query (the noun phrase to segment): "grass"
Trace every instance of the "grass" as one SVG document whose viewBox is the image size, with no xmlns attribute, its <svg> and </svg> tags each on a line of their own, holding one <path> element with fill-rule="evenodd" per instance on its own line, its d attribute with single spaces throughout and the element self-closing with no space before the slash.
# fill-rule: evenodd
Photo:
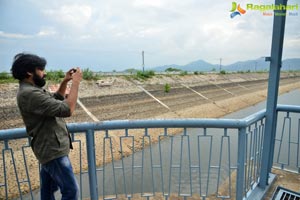
<svg viewBox="0 0 300 200">
<path fill-rule="evenodd" d="M 145 80 L 153 77 L 154 75 L 155 77 L 155 72 L 150 70 L 151 71 L 136 71 L 138 72 L 134 75 L 133 76 L 134 79 L 141 80 Z"/>
<path fill-rule="evenodd" d="M 130 80 L 135 79 L 135 80 L 144 81 L 153 77 L 156 76 L 159 78 L 159 76 L 166 76 L 170 77 L 175 76 L 186 76 L 190 74 L 186 71 L 178 71 L 172 68 L 167 71 L 175 71 L 180 73 L 178 74 L 170 74 L 168 73 L 163 75 L 159 74 L 157 75 L 154 71 L 150 70 L 146 71 L 140 71 L 132 72 L 132 74 L 128 75 L 122 75 L 124 76 L 126 80 Z M 50 82 L 58 83 L 64 78 L 65 74 L 66 73 L 61 70 L 52 70 L 47 72 L 47 81 L 52 81 Z M 82 70 L 83 74 L 83 79 L 86 80 L 98 80 L 102 78 L 103 76 L 96 73 L 87 68 Z M 16 80 L 12 77 L 11 73 L 5 72 L 0 72 L 0 84 L 11 83 L 15 83 L 19 82 Z M 223 75 L 230 73 L 241 73 L 239 74 L 248 73 L 269 73 L 266 71 L 258 71 L 254 72 L 250 71 L 251 70 L 246 71 L 228 72 L 224 70 L 223 70 L 217 74 Z M 200 71 L 196 71 L 192 73 L 195 75 L 202 75 L 207 73 L 205 73 Z M 291 73 L 296 74 L 300 71 L 282 71 L 282 73 Z M 169 91 L 168 86 L 167 88 L 166 86 L 165 91 Z"/>
<path fill-rule="evenodd" d="M 46 80 L 49 81 L 56 83 L 59 83 L 65 76 L 65 72 L 64 72 L 61 70 L 51 70 L 46 72 Z M 19 80 L 15 80 L 12 76 L 11 73 L 5 72 L 1 72 L 0 75 L 0 84 L 11 83 L 17 83 L 18 81 Z M 101 76 L 93 72 L 90 69 L 86 68 L 88 69 L 83 69 L 83 79 L 86 80 L 96 80 L 101 79 Z"/>
<path fill-rule="evenodd" d="M 9 83 L 13 83 L 18 82 L 18 81 L 14 79 L 10 73 L 5 72 L 1 72 L 0 75 L 0 84 Z"/>
</svg>

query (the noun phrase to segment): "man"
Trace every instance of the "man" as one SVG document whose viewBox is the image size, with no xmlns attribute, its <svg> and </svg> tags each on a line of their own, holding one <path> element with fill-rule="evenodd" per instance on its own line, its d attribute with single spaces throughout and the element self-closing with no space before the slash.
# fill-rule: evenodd
<svg viewBox="0 0 300 200">
<path fill-rule="evenodd" d="M 82 73 L 80 69 L 72 69 L 67 72 L 56 93 L 51 94 L 42 88 L 46 83 L 45 78 L 46 74 L 45 69 L 46 63 L 45 59 L 36 55 L 24 53 L 20 53 L 15 56 L 11 70 L 14 78 L 19 80 L 19 90 L 17 96 L 17 103 L 25 125 L 28 135 L 32 137 L 31 144 L 32 149 L 36 157 L 41 164 L 41 169 L 40 173 L 41 181 L 41 200 L 54 199 L 54 192 L 59 188 L 62 194 L 62 200 L 69 200 L 78 199 L 79 190 L 68 155 L 72 144 L 65 122 L 63 118 L 71 116 L 75 110 L 78 94 L 79 85 L 82 79 Z M 72 80 L 72 84 L 67 98 L 64 98 L 68 82 Z"/>
</svg>

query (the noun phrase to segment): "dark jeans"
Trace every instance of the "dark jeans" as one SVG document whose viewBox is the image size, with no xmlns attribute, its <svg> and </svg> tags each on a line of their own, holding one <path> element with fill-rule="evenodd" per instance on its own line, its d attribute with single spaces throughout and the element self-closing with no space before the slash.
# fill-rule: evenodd
<svg viewBox="0 0 300 200">
<path fill-rule="evenodd" d="M 62 200 L 77 200 L 79 191 L 77 181 L 74 175 L 71 163 L 68 156 L 64 156 L 53 160 L 41 166 L 41 173 L 40 171 L 41 179 L 41 200 L 55 200 L 54 193 L 59 188 L 61 192 L 62 196 Z"/>
</svg>

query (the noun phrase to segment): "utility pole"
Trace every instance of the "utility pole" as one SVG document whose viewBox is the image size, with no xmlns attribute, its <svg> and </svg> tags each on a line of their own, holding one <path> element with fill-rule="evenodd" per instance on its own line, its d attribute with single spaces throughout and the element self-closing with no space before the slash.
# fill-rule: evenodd
<svg viewBox="0 0 300 200">
<path fill-rule="evenodd" d="M 145 67 L 144 62 L 144 51 L 142 51 L 142 62 L 143 74 L 144 72 L 144 65 Z"/>
<path fill-rule="evenodd" d="M 255 73 L 257 69 L 257 61 L 255 61 Z"/>
<path fill-rule="evenodd" d="M 220 72 L 221 74 L 222 66 L 222 58 L 220 58 L 220 70 L 219 68 Z"/>
</svg>

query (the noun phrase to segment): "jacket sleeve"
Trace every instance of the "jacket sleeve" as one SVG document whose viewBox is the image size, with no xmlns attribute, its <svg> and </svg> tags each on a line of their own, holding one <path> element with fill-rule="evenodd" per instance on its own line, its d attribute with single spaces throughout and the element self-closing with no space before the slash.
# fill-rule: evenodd
<svg viewBox="0 0 300 200">
<path fill-rule="evenodd" d="M 63 101 L 65 99 L 62 95 L 57 92 L 53 94 L 53 96 L 55 99 Z"/>
<path fill-rule="evenodd" d="M 60 117 L 67 117 L 71 116 L 70 108 L 68 104 L 64 101 L 61 100 L 64 98 L 58 98 L 55 96 L 53 96 L 45 91 L 38 89 L 33 89 L 35 90 L 31 90 L 30 94 L 24 95 L 23 97 L 23 102 L 27 105 L 23 105 L 23 109 L 25 107 L 26 111 L 29 112 L 33 113 L 37 115 L 45 116 Z"/>
</svg>

